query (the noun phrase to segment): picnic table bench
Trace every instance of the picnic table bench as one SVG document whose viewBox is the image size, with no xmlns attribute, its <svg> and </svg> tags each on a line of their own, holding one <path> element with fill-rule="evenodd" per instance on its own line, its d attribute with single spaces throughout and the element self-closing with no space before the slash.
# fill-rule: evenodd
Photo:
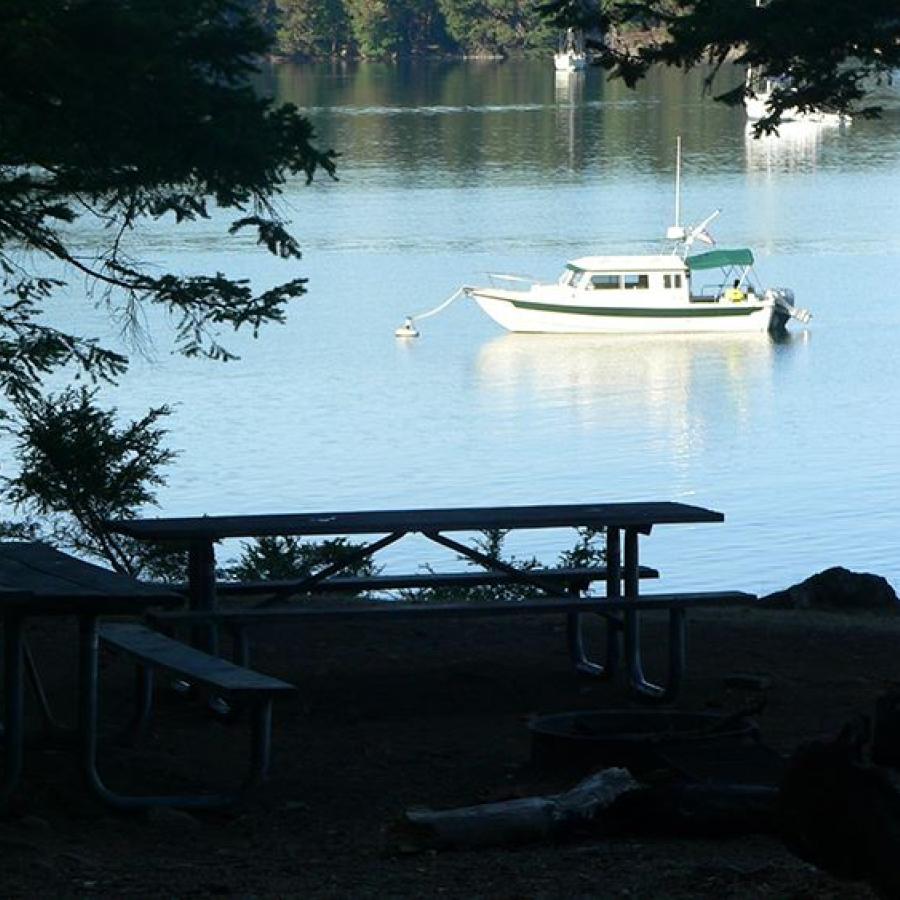
<svg viewBox="0 0 900 900">
<path fill-rule="evenodd" d="M 296 690 L 293 685 L 203 652 L 135 622 L 114 622 L 102 625 L 99 634 L 102 643 L 132 658 L 138 665 L 138 703 L 130 730 L 140 737 L 145 733 L 152 710 L 156 670 L 169 673 L 206 688 L 214 698 L 227 700 L 251 710 L 251 752 L 248 771 L 238 792 L 224 795 L 205 795 L 189 798 L 178 798 L 171 805 L 202 807 L 212 807 L 229 805 L 239 799 L 244 791 L 263 782 L 267 777 L 271 753 L 272 707 L 275 699 L 293 694 Z"/>
<path fill-rule="evenodd" d="M 651 502 L 421 509 L 145 519 L 110 522 L 110 529 L 140 539 L 189 546 L 187 610 L 167 616 L 154 615 L 155 624 L 207 626 L 206 647 L 215 652 L 218 626 L 227 626 L 237 635 L 237 659 L 248 658 L 243 629 L 266 622 L 283 624 L 356 617 L 526 615 L 565 614 L 570 655 L 579 671 L 599 677 L 612 677 L 619 669 L 619 658 L 624 650 L 626 678 L 633 693 L 650 702 L 670 702 L 677 694 L 685 664 L 684 611 L 699 605 L 752 602 L 754 596 L 738 591 L 643 596 L 638 588 L 641 579 L 659 574 L 640 565 L 638 539 L 660 524 L 723 522 L 723 513 L 681 503 Z M 303 537 L 345 535 L 376 536 L 343 559 L 294 582 L 229 586 L 216 580 L 215 544 L 224 539 L 289 535 Z M 566 577 L 564 569 L 535 570 L 494 559 L 448 534 L 499 529 L 513 530 L 586 527 L 606 532 L 606 566 Z M 326 592 L 394 587 L 463 586 L 477 583 L 522 585 L 533 589 L 534 598 L 500 604 L 461 603 L 412 605 L 387 602 L 375 607 L 338 608 L 327 604 Z M 367 559 L 409 534 L 418 534 L 482 567 L 483 572 L 349 577 L 340 574 L 346 568 Z M 665 685 L 654 684 L 645 679 L 641 657 L 640 613 L 651 610 L 670 611 L 670 646 L 669 679 Z M 289 594 L 310 595 L 286 609 L 220 610 L 217 596 L 241 592 L 274 593 L 276 602 Z M 583 615 L 601 615 L 609 622 L 605 664 L 592 663 L 585 652 L 581 624 Z M 585 597 L 585 585 L 602 578 L 605 589 L 603 597 Z"/>
<path fill-rule="evenodd" d="M 459 572 L 423 572 L 411 574 L 384 574 L 357 576 L 334 576 L 316 583 L 316 594 L 348 594 L 423 589 L 450 591 L 455 588 L 500 587 L 515 583 L 506 571 L 470 570 Z M 593 663 L 588 657 L 584 645 L 580 607 L 566 612 L 559 598 L 541 604 L 531 601 L 531 612 L 567 613 L 567 643 L 570 657 L 577 671 L 595 677 L 606 677 L 614 671 L 618 663 L 619 649 L 618 620 L 608 613 L 609 630 L 604 664 Z M 263 607 L 274 605 L 290 597 L 302 600 L 280 620 L 282 624 L 297 623 L 298 619 L 311 621 L 307 579 L 280 579 L 265 581 L 216 581 L 216 594 L 225 597 L 266 595 Z M 563 600 L 582 596 L 595 581 L 606 581 L 609 575 L 606 566 L 531 568 L 526 570 L 533 592 L 543 596 L 554 596 L 547 591 L 559 592 Z M 177 616 L 168 621 L 226 627 L 233 639 L 235 662 L 246 666 L 249 652 L 246 628 L 252 624 L 264 624 L 268 620 L 263 615 L 257 623 L 251 623 L 247 617 L 234 617 L 229 612 L 222 616 L 210 615 Z M 488 613 L 495 605 L 467 602 L 458 605 L 462 617 L 470 615 L 476 606 Z M 638 574 L 641 579 L 659 577 L 658 570 L 640 565 Z M 416 606 L 446 609 L 447 605 L 430 602 Z M 507 610 L 525 611 L 518 601 L 507 606 Z M 389 607 L 396 614 L 402 614 L 400 605 L 394 601 Z M 188 585 L 179 585 L 180 589 L 188 591 Z M 162 627 L 164 620 L 156 618 L 156 622 Z"/>
<path fill-rule="evenodd" d="M 315 584 L 315 593 L 352 593 L 400 590 L 466 588 L 509 585 L 513 582 L 507 572 L 495 570 L 471 570 L 448 572 L 425 571 L 411 574 L 391 573 L 385 574 L 346 576 L 336 575 Z M 585 566 L 581 567 L 545 567 L 520 570 L 546 587 L 578 593 L 588 590 L 594 582 L 607 580 L 608 570 L 603 566 Z M 219 596 L 250 595 L 270 595 L 281 597 L 302 593 L 310 588 L 305 578 L 255 581 L 217 581 L 216 591 Z M 639 578 L 659 578 L 659 572 L 651 567 L 640 566 Z M 180 590 L 189 590 L 189 585 L 179 585 Z"/>
<path fill-rule="evenodd" d="M 478 601 L 457 603 L 362 601 L 336 606 L 332 597 L 310 596 L 300 603 L 278 608 L 151 611 L 147 617 L 149 622 L 169 634 L 182 626 L 212 624 L 224 626 L 234 637 L 235 662 L 243 666 L 250 664 L 246 630 L 255 626 L 292 625 L 322 622 L 363 621 L 375 623 L 434 618 L 480 618 L 531 615 L 566 616 L 570 622 L 573 617 L 600 616 L 606 619 L 612 635 L 618 635 L 623 630 L 623 617 L 636 611 L 668 613 L 668 677 L 665 687 L 653 698 L 659 702 L 675 700 L 682 682 L 686 663 L 686 614 L 692 608 L 752 604 L 757 598 L 747 592 L 730 591 L 647 595 L 614 599 L 563 596 L 538 600 Z M 607 655 L 607 666 L 614 669 L 618 662 L 616 650 Z M 626 648 L 626 657 L 632 659 L 637 648 Z M 573 655 L 583 654 L 581 648 L 569 648 Z"/>
</svg>

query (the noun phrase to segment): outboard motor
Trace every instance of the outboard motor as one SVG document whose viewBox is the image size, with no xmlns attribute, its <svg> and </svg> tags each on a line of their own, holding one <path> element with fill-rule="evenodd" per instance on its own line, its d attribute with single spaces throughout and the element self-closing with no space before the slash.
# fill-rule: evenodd
<svg viewBox="0 0 900 900">
<path fill-rule="evenodd" d="M 794 292 L 788 288 L 770 288 L 765 293 L 765 299 L 773 304 L 776 314 L 780 313 L 786 318 L 793 318 L 804 324 L 808 323 L 811 318 L 811 314 L 808 310 L 794 306 Z"/>
</svg>

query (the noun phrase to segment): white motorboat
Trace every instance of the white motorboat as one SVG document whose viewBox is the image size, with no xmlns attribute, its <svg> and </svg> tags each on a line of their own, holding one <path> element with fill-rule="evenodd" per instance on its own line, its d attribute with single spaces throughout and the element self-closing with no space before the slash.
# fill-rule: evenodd
<svg viewBox="0 0 900 900">
<path fill-rule="evenodd" d="M 567 333 L 758 332 L 783 330 L 790 317 L 807 323 L 810 313 L 795 307 L 793 291 L 783 288 L 760 289 L 752 271 L 754 259 L 751 250 L 743 249 L 715 250 L 683 258 L 679 254 L 585 257 L 571 261 L 555 284 L 533 283 L 525 290 L 503 286 L 467 287 L 464 291 L 494 320 L 509 331 L 520 332 Z M 700 281 L 715 270 L 725 274 L 706 283 Z M 493 276 L 494 282 L 504 282 L 514 276 Z"/>
<path fill-rule="evenodd" d="M 584 48 L 583 39 L 580 33 L 574 29 L 569 28 L 560 40 L 558 50 L 554 55 L 554 66 L 556 71 L 570 72 L 583 70 L 587 64 L 587 56 Z"/>
<path fill-rule="evenodd" d="M 786 288 L 764 288 L 754 270 L 754 257 L 750 249 L 716 249 L 696 254 L 688 253 L 696 241 L 713 242 L 706 230 L 718 210 L 694 227 L 679 226 L 680 138 L 677 149 L 675 223 L 665 235 L 673 245 L 669 253 L 619 256 L 607 255 L 587 256 L 569 261 L 556 283 L 543 283 L 516 276 L 488 276 L 489 286 L 463 287 L 462 292 L 476 301 L 480 308 L 505 329 L 516 332 L 569 333 L 654 333 L 779 331 L 793 318 L 805 324 L 810 318 L 809 311 L 795 307 L 793 291 Z"/>
</svg>

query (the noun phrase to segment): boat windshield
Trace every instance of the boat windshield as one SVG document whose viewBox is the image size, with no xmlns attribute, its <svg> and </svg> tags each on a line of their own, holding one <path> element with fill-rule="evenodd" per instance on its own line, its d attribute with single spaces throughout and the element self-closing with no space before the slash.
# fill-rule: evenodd
<svg viewBox="0 0 900 900">
<path fill-rule="evenodd" d="M 565 269 L 558 280 L 558 284 L 562 286 L 570 286 L 577 287 L 586 273 L 582 270 L 571 266 Z"/>
</svg>

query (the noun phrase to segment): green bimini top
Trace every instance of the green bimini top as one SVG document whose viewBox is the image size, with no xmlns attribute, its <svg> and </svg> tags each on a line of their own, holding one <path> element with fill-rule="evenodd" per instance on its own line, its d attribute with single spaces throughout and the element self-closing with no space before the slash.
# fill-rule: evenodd
<svg viewBox="0 0 900 900">
<path fill-rule="evenodd" d="M 686 263 L 691 271 L 703 270 L 715 268 L 723 268 L 731 266 L 751 266 L 754 262 L 753 254 L 750 249 L 742 248 L 743 249 L 715 250 L 686 258 Z"/>
</svg>

